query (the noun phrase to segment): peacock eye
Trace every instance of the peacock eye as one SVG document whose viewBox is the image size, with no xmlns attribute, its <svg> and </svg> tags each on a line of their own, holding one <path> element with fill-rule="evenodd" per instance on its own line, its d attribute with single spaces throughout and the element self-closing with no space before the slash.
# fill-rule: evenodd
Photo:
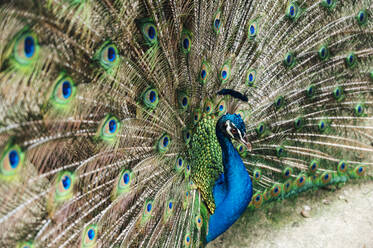
<svg viewBox="0 0 373 248">
<path fill-rule="evenodd" d="M 366 168 L 365 166 L 358 166 L 355 168 L 355 172 L 357 176 L 363 176 L 365 174 Z"/>
<path fill-rule="evenodd" d="M 158 141 L 157 148 L 158 152 L 163 153 L 167 152 L 169 148 L 171 141 L 171 139 L 169 135 L 168 134 L 164 134 Z"/>
<path fill-rule="evenodd" d="M 14 56 L 14 57 L 18 63 L 23 65 L 27 65 L 34 61 L 38 54 L 39 50 L 38 41 L 36 35 L 32 33 L 28 32 L 27 32 L 23 34 L 19 36 L 19 37 L 16 41 L 13 52 Z"/>
<path fill-rule="evenodd" d="M 290 177 L 292 175 L 293 171 L 291 167 L 286 167 L 282 172 L 284 178 L 286 179 Z"/>
<path fill-rule="evenodd" d="M 342 174 L 346 172 L 348 168 L 348 167 L 345 161 L 343 160 L 339 162 L 337 168 L 339 173 Z"/>
<path fill-rule="evenodd" d="M 316 91 L 316 87 L 313 85 L 311 85 L 307 87 L 306 92 L 307 97 L 311 98 L 314 97 Z"/>
<path fill-rule="evenodd" d="M 23 248 L 32 248 L 33 247 L 33 243 L 31 242 L 22 242 L 22 243 L 16 246 L 16 247 Z"/>
<path fill-rule="evenodd" d="M 199 110 L 195 110 L 197 111 L 194 111 L 193 116 L 193 124 L 196 125 L 199 121 L 201 117 L 201 114 Z"/>
<path fill-rule="evenodd" d="M 325 131 L 327 127 L 326 122 L 327 121 L 321 120 L 320 119 L 318 126 L 320 132 L 321 132 Z"/>
<path fill-rule="evenodd" d="M 216 108 L 217 108 L 218 114 L 219 116 L 223 115 L 226 111 L 226 104 L 225 100 L 221 100 L 218 104 Z"/>
<path fill-rule="evenodd" d="M 70 77 L 61 75 L 58 81 L 57 82 L 53 92 L 53 96 L 54 102 L 58 103 L 59 104 L 65 104 L 69 102 L 75 94 L 76 90 L 76 89 L 75 85 L 73 81 Z"/>
<path fill-rule="evenodd" d="M 303 127 L 304 121 L 303 117 L 297 117 L 294 122 L 294 124 L 295 128 L 299 130 L 300 129 Z"/>
<path fill-rule="evenodd" d="M 181 44 L 182 50 L 185 54 L 188 54 L 190 52 L 191 48 L 191 42 L 192 44 L 191 38 L 189 34 L 190 33 L 184 32 L 183 32 L 181 40 Z"/>
<path fill-rule="evenodd" d="M 185 236 L 184 243 L 185 241 L 185 246 L 188 247 L 190 246 L 191 240 L 190 234 L 186 234 Z"/>
<path fill-rule="evenodd" d="M 284 65 L 287 67 L 292 67 L 295 63 L 295 57 L 293 53 L 289 52 L 285 55 L 284 61 Z"/>
<path fill-rule="evenodd" d="M 318 52 L 319 57 L 321 60 L 325 60 L 328 59 L 329 55 L 329 50 L 327 46 L 324 46 L 320 47 L 320 48 Z"/>
<path fill-rule="evenodd" d="M 84 232 L 83 242 L 83 246 L 81 246 L 87 248 L 90 247 L 94 247 L 96 243 L 97 237 L 97 227 L 93 225 L 91 225 L 87 227 Z"/>
<path fill-rule="evenodd" d="M 306 178 L 305 175 L 299 175 L 296 180 L 296 186 L 300 188 L 300 187 L 304 186 L 306 182 Z"/>
<path fill-rule="evenodd" d="M 215 15 L 213 22 L 213 29 L 216 34 L 219 34 L 221 30 L 221 12 L 222 11 L 218 10 Z"/>
<path fill-rule="evenodd" d="M 229 63 L 225 63 L 221 68 L 220 73 L 220 80 L 222 83 L 223 84 L 229 79 L 230 73 L 230 67 Z"/>
<path fill-rule="evenodd" d="M 141 29 L 144 36 L 147 42 L 151 45 L 155 44 L 157 42 L 157 38 L 158 34 L 157 33 L 157 29 L 153 22 L 147 22 L 142 25 L 142 29 Z"/>
<path fill-rule="evenodd" d="M 205 104 L 205 105 L 204 109 L 207 114 L 211 114 L 213 110 L 213 105 L 211 101 L 207 101 Z"/>
<path fill-rule="evenodd" d="M 179 172 L 183 169 L 184 165 L 184 159 L 182 157 L 178 157 L 175 164 L 176 168 L 177 171 Z"/>
<path fill-rule="evenodd" d="M 120 179 L 121 179 L 120 182 L 120 186 L 123 187 L 127 187 L 125 186 L 129 185 L 130 181 L 131 181 L 131 177 L 129 171 L 127 171 L 123 172 L 123 173 Z"/>
<path fill-rule="evenodd" d="M 151 109 L 155 109 L 157 106 L 159 101 L 159 97 L 158 92 L 155 88 L 147 88 L 143 94 L 142 93 L 142 98 L 143 104 L 147 107 Z"/>
<path fill-rule="evenodd" d="M 231 129 L 233 130 L 231 131 L 233 134 L 237 134 L 237 129 L 233 128 L 235 129 Z"/>
<path fill-rule="evenodd" d="M 357 20 L 359 25 L 364 25 L 366 24 L 368 20 L 366 11 L 365 10 L 361 10 L 356 17 Z"/>
<path fill-rule="evenodd" d="M 323 0 L 321 3 L 321 5 L 330 10 L 330 9 L 334 8 L 336 4 L 336 0 Z"/>
<path fill-rule="evenodd" d="M 118 50 L 114 44 L 107 43 L 103 45 L 100 51 L 99 62 L 102 67 L 106 70 L 113 68 L 114 66 L 118 64 L 119 60 Z"/>
<path fill-rule="evenodd" d="M 251 39 L 255 38 L 255 37 L 257 33 L 257 23 L 258 22 L 254 21 L 249 24 L 248 33 L 249 38 Z"/>
<path fill-rule="evenodd" d="M 250 87 L 253 87 L 256 79 L 256 71 L 254 70 L 249 70 L 246 77 L 246 85 Z"/>
<path fill-rule="evenodd" d="M 346 58 L 346 63 L 349 68 L 351 68 L 355 67 L 355 66 L 357 63 L 357 57 L 354 53 L 350 53 Z"/>
<path fill-rule="evenodd" d="M 260 181 L 261 177 L 262 173 L 261 175 L 261 170 L 259 169 L 255 169 L 253 173 L 254 180 L 256 181 Z"/>
<path fill-rule="evenodd" d="M 340 87 L 338 86 L 334 89 L 333 94 L 334 98 L 338 101 L 342 100 L 343 98 L 343 89 Z"/>
<path fill-rule="evenodd" d="M 201 84 L 205 84 L 207 80 L 209 73 L 209 66 L 207 62 L 203 62 L 201 67 L 200 74 L 200 82 Z"/>
<path fill-rule="evenodd" d="M 120 123 L 116 117 L 112 116 L 108 116 L 103 123 L 101 130 L 101 134 L 102 138 L 106 139 L 110 139 L 114 138 L 117 134 L 120 126 Z"/>
<path fill-rule="evenodd" d="M 198 229 L 202 229 L 201 228 L 203 224 L 203 220 L 202 216 L 198 215 L 200 216 L 196 216 L 195 221 L 195 223 Z"/>
<path fill-rule="evenodd" d="M 286 14 L 286 15 L 289 19 L 294 20 L 298 17 L 299 13 L 299 7 L 297 3 L 295 2 L 291 2 L 293 3 L 290 3 L 287 9 Z"/>
<path fill-rule="evenodd" d="M 266 130 L 266 126 L 265 123 L 262 122 L 261 124 L 260 122 L 256 129 L 257 134 L 260 136 L 264 134 Z"/>
<path fill-rule="evenodd" d="M 325 184 L 329 183 L 332 179 L 332 174 L 328 172 L 324 172 L 320 177 L 321 178 L 321 182 L 324 184 Z"/>
<path fill-rule="evenodd" d="M 363 116 L 364 114 L 364 105 L 362 104 L 357 104 L 355 107 L 355 114 L 358 116 Z"/>
<path fill-rule="evenodd" d="M 281 146 L 276 147 L 276 152 L 278 157 L 283 157 L 284 156 L 286 151 L 285 152 L 285 147 L 281 145 Z"/>
<path fill-rule="evenodd" d="M 73 190 L 74 177 L 73 174 L 67 171 L 64 172 L 62 172 L 58 177 L 57 182 L 56 180 L 57 185 L 56 190 L 56 200 L 63 200 L 70 197 Z"/>
<path fill-rule="evenodd" d="M 259 192 L 257 193 L 253 196 L 253 205 L 257 208 L 258 208 L 262 205 L 263 199 L 263 197 L 261 193 Z"/>
<path fill-rule="evenodd" d="M 309 169 L 310 173 L 315 173 L 317 170 L 319 166 L 319 161 L 317 160 L 312 160 L 309 166 Z"/>
<path fill-rule="evenodd" d="M 278 96 L 275 101 L 275 107 L 277 110 L 281 108 L 282 106 L 283 108 L 284 102 L 284 97 L 282 96 Z"/>
<path fill-rule="evenodd" d="M 187 145 L 190 141 L 191 137 L 191 131 L 187 129 L 185 129 L 184 131 L 183 129 L 183 135 L 184 141 Z"/>
<path fill-rule="evenodd" d="M 20 148 L 16 145 L 15 145 L 4 151 L 1 160 L 1 174 L 8 176 L 14 175 L 20 168 L 23 162 L 23 158 L 24 156 Z"/>
</svg>

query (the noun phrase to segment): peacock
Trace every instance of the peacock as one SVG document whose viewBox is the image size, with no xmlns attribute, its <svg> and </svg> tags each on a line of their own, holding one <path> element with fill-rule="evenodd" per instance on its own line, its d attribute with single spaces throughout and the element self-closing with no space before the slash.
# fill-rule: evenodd
<svg viewBox="0 0 373 248">
<path fill-rule="evenodd" d="M 373 130 L 373 3 L 368 0 L 121 0 L 12 0 L 0 2 L 0 247 L 51 247 L 203 247 L 224 232 L 246 211 L 254 211 L 272 202 L 295 197 L 301 193 L 354 181 L 371 179 Z"/>
</svg>

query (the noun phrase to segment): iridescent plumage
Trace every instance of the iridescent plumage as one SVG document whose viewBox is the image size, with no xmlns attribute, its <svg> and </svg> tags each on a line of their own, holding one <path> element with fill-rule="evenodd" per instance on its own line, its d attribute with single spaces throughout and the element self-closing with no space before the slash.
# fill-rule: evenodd
<svg viewBox="0 0 373 248">
<path fill-rule="evenodd" d="M 270 202 L 296 196 L 300 193 L 333 184 L 341 185 L 355 179 L 371 179 L 372 156 L 373 50 L 373 6 L 371 1 L 303 0 L 196 1 L 90 0 L 14 0 L 0 3 L 0 195 L 0 247 L 192 247 L 203 246 L 227 229 L 245 210 L 252 211 Z"/>
</svg>

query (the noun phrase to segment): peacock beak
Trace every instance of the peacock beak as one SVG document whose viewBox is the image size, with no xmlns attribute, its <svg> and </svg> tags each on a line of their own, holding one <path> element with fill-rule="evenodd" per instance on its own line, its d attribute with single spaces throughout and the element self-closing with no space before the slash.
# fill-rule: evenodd
<svg viewBox="0 0 373 248">
<path fill-rule="evenodd" d="M 252 146 L 250 142 L 248 140 L 247 136 L 243 136 L 245 137 L 240 138 L 240 142 L 244 144 L 247 148 L 247 150 L 251 152 L 252 150 Z"/>
</svg>

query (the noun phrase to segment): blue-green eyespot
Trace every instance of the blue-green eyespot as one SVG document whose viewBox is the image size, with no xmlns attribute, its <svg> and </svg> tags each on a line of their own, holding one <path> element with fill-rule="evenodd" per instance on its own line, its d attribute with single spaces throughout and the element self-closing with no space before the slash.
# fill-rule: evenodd
<svg viewBox="0 0 373 248">
<path fill-rule="evenodd" d="M 325 45 L 324 45 L 320 47 L 318 51 L 319 58 L 322 60 L 327 60 L 329 57 L 329 50 L 327 46 Z"/>
<path fill-rule="evenodd" d="M 167 152 L 169 148 L 171 143 L 171 139 L 169 135 L 167 134 L 165 134 L 161 136 L 157 143 L 157 149 L 159 153 L 163 153 Z"/>
<path fill-rule="evenodd" d="M 199 80 L 201 84 L 205 84 L 208 78 L 209 72 L 209 64 L 207 62 L 203 62 L 201 66 L 199 77 Z"/>
<path fill-rule="evenodd" d="M 38 56 L 39 52 L 39 46 L 37 37 L 34 33 L 27 31 L 22 33 L 16 38 L 15 44 L 13 50 L 13 55 L 15 59 L 19 64 L 23 65 L 27 65 L 35 61 Z"/>
<path fill-rule="evenodd" d="M 11 145 L 13 146 L 8 146 L 3 152 L 1 159 L 1 174 L 6 177 L 9 177 L 15 175 L 21 168 L 23 164 L 24 158 L 24 154 L 21 149 L 18 145 Z"/>
<path fill-rule="evenodd" d="M 249 23 L 248 34 L 249 39 L 254 39 L 257 34 L 258 23 L 255 21 L 253 21 Z"/>
<path fill-rule="evenodd" d="M 357 15 L 356 17 L 357 21 L 360 26 L 366 25 L 368 21 L 368 14 L 366 10 L 360 10 Z"/>
<path fill-rule="evenodd" d="M 89 226 L 85 228 L 83 232 L 82 243 L 81 247 L 84 248 L 88 248 L 95 247 L 98 233 L 98 229 L 96 225 L 89 225 Z"/>
<path fill-rule="evenodd" d="M 298 18 L 300 14 L 300 9 L 297 3 L 295 2 L 291 2 L 288 6 L 286 10 L 286 15 L 289 19 L 294 20 Z"/>
<path fill-rule="evenodd" d="M 149 87 L 143 92 L 142 97 L 142 101 L 145 106 L 151 109 L 155 109 L 157 106 L 159 102 L 159 97 L 158 92 L 155 88 Z"/>
<path fill-rule="evenodd" d="M 114 138 L 115 138 L 119 131 L 120 125 L 120 123 L 118 119 L 114 116 L 108 115 L 103 121 L 100 128 L 100 135 L 102 139 L 106 140 L 110 140 Z"/>
<path fill-rule="evenodd" d="M 216 34 L 219 34 L 221 30 L 222 27 L 221 12 L 219 9 L 215 14 L 213 21 L 213 29 Z"/>
<path fill-rule="evenodd" d="M 221 67 L 219 77 L 222 84 L 223 84 L 228 81 L 230 76 L 231 72 L 230 64 L 228 62 L 226 63 Z"/>
<path fill-rule="evenodd" d="M 246 82 L 245 82 L 247 86 L 252 87 L 255 85 L 256 77 L 256 71 L 254 70 L 249 70 L 246 77 Z"/>
<path fill-rule="evenodd" d="M 105 42 L 98 50 L 95 55 L 95 58 L 99 63 L 105 70 L 109 70 L 113 68 L 119 63 L 120 59 L 117 47 L 113 44 L 110 42 Z"/>
<path fill-rule="evenodd" d="M 185 31 L 183 31 L 181 38 L 181 44 L 182 52 L 183 50 L 184 54 L 188 54 L 190 52 L 192 44 L 191 36 L 189 32 Z"/>
<path fill-rule="evenodd" d="M 289 52 L 285 55 L 284 60 L 284 65 L 289 68 L 294 66 L 296 62 L 295 55 L 291 52 Z"/>
<path fill-rule="evenodd" d="M 71 77 L 67 76 L 62 73 L 58 78 L 53 91 L 53 96 L 52 98 L 53 102 L 61 106 L 66 104 L 70 102 L 72 100 L 76 93 L 76 87 L 74 82 L 71 78 Z"/>
</svg>

